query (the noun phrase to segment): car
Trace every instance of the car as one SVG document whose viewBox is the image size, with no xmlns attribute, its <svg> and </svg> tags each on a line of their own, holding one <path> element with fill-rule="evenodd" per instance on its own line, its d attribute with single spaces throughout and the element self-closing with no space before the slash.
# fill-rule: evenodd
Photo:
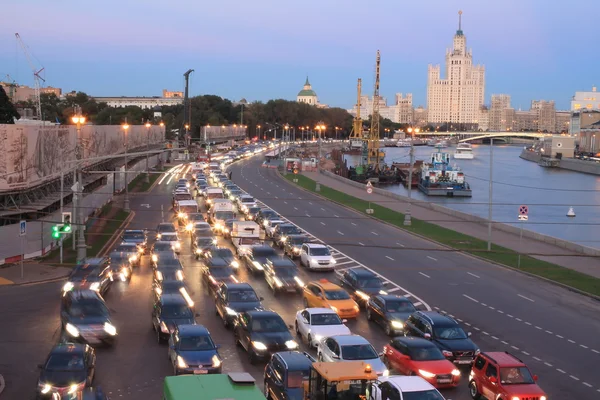
<svg viewBox="0 0 600 400">
<path fill-rule="evenodd" d="M 168 353 L 173 367 L 173 371 L 174 375 L 185 374 L 217 374 L 221 373 L 222 367 L 222 358 L 219 354 L 218 349 L 220 347 L 215 344 L 207 328 L 202 325 L 190 325 L 185 324 L 176 326 L 168 341 L 169 347 Z"/>
<path fill-rule="evenodd" d="M 245 213 L 250 207 L 255 207 L 256 205 L 256 201 L 253 196 L 246 194 L 244 194 L 238 197 L 237 201 L 238 209 L 243 212 Z"/>
<path fill-rule="evenodd" d="M 200 259 L 200 257 L 204 256 L 205 252 L 211 248 L 217 245 L 217 238 L 213 236 L 196 236 L 192 242 L 192 251 L 196 259 Z"/>
<path fill-rule="evenodd" d="M 156 230 L 156 240 L 160 240 L 163 233 L 177 233 L 177 229 L 173 223 L 169 222 L 158 223 Z"/>
<path fill-rule="evenodd" d="M 265 232 L 268 237 L 272 237 L 274 233 L 277 226 L 286 222 L 280 219 L 269 219 L 264 221 L 264 225 Z"/>
<path fill-rule="evenodd" d="M 239 313 L 248 310 L 263 309 L 262 302 L 263 298 L 258 296 L 249 283 L 224 283 L 217 291 L 215 297 L 215 314 L 221 317 L 223 323 L 226 328 L 230 327 Z"/>
<path fill-rule="evenodd" d="M 445 400 L 441 393 L 429 383 L 419 376 L 397 376 L 380 377 L 377 382 L 369 383 L 367 388 L 368 400 L 387 400 L 391 399 L 398 400 L 418 399 L 435 400 Z"/>
<path fill-rule="evenodd" d="M 160 249 L 162 249 L 162 245 L 165 245 L 168 250 L 162 251 L 157 251 L 155 247 L 151 256 L 152 266 L 155 267 L 163 260 L 178 260 L 179 256 L 174 252 L 170 243 L 166 242 L 156 242 L 155 245 L 161 245 Z"/>
<path fill-rule="evenodd" d="M 321 271 L 333 271 L 336 265 L 336 261 L 331 254 L 327 246 L 322 244 L 312 243 L 304 243 L 301 248 L 300 255 L 300 265 L 304 266 L 310 270 Z"/>
<path fill-rule="evenodd" d="M 111 271 L 108 258 L 88 258 L 81 264 L 75 266 L 69 275 L 66 282 L 63 286 L 63 293 L 74 289 L 90 289 L 98 292 L 103 296 L 107 293 L 110 288 L 111 280 Z"/>
<path fill-rule="evenodd" d="M 118 280 L 124 282 L 129 282 L 133 273 L 131 262 L 127 253 L 111 252 L 109 255 L 109 276 L 112 281 Z"/>
<path fill-rule="evenodd" d="M 204 215 L 201 213 L 190 213 L 187 219 L 188 223 L 197 224 L 197 223 L 206 222 Z"/>
<path fill-rule="evenodd" d="M 279 214 L 274 211 L 275 210 L 269 209 L 262 209 L 259 213 L 257 217 L 256 222 L 263 226 L 264 226 L 264 222 L 265 220 L 274 219 L 279 219 Z"/>
<path fill-rule="evenodd" d="M 54 346 L 43 364 L 38 365 L 40 372 L 37 388 L 38 396 L 42 398 L 50 398 L 57 393 L 60 397 L 79 392 L 85 388 L 92 386 L 94 380 L 96 364 L 96 354 L 94 349 L 90 346 L 84 344 L 66 343 L 62 343 Z"/>
<path fill-rule="evenodd" d="M 340 335 L 347 335 L 351 334 L 350 329 L 344 324 L 347 320 L 342 320 L 337 313 L 329 308 L 307 308 L 296 312 L 295 329 L 297 335 L 311 347 L 316 347 L 318 342 L 325 337 Z"/>
<path fill-rule="evenodd" d="M 139 267 L 141 263 L 141 257 L 142 255 L 136 243 L 128 242 L 122 242 L 111 251 L 116 252 L 127 254 L 129 260 L 132 266 Z"/>
<path fill-rule="evenodd" d="M 399 336 L 394 338 L 387 344 L 383 348 L 383 361 L 389 369 L 397 372 L 403 375 L 415 375 L 420 376 L 436 388 L 446 388 L 455 387 L 460 383 L 461 371 L 457 369 L 453 363 L 447 360 L 437 346 L 426 339 L 411 337 L 405 337 Z"/>
<path fill-rule="evenodd" d="M 321 307 L 330 308 L 336 312 L 342 318 L 357 318 L 360 311 L 358 304 L 353 300 L 347 292 L 337 285 L 332 283 L 326 279 L 321 279 L 318 281 L 309 282 L 304 288 L 303 297 L 304 308 L 315 307 Z"/>
<path fill-rule="evenodd" d="M 264 377 L 264 394 L 266 399 L 297 399 L 296 394 L 302 392 L 303 386 L 303 382 L 308 380 L 310 375 L 311 367 L 315 359 L 306 352 L 296 351 L 281 351 L 273 354 L 265 368 Z"/>
<path fill-rule="evenodd" d="M 283 256 L 278 256 L 276 257 L 269 258 L 264 266 L 264 276 L 267 283 L 272 290 L 274 296 L 281 292 L 291 292 L 302 293 L 304 282 L 299 277 L 299 272 L 296 267 L 296 265 L 290 258 Z"/>
<path fill-rule="evenodd" d="M 253 274 L 260 273 L 264 273 L 264 267 L 268 259 L 280 257 L 279 256 L 274 248 L 266 245 L 251 246 L 243 256 L 243 260 L 247 270 Z"/>
<path fill-rule="evenodd" d="M 239 281 L 235 275 L 235 270 L 229 266 L 229 264 L 226 260 L 219 258 L 210 258 L 212 259 L 205 260 L 201 268 L 203 279 L 211 290 L 215 291 L 224 283 L 238 283 Z"/>
<path fill-rule="evenodd" d="M 137 245 L 140 253 L 145 254 L 147 251 L 147 235 L 145 230 L 125 230 L 121 238 L 122 242 L 127 243 L 133 243 Z"/>
<path fill-rule="evenodd" d="M 87 289 L 83 290 L 74 290 L 66 292 L 61 298 L 60 312 L 62 333 L 68 342 L 78 342 L 90 344 L 104 344 L 112 346 L 116 342 L 117 330 L 111 319 L 109 310 L 103 299 L 97 292 Z"/>
<path fill-rule="evenodd" d="M 389 376 L 389 371 L 370 342 L 360 335 L 349 334 L 328 336 L 321 339 L 317 344 L 317 359 L 322 362 L 357 361 L 363 361 L 369 364 L 378 376 Z"/>
<path fill-rule="evenodd" d="M 212 229 L 209 223 L 204 221 L 194 221 L 196 222 L 192 222 L 188 223 L 188 225 L 192 234 L 192 238 L 196 237 L 197 236 L 213 236 Z"/>
<path fill-rule="evenodd" d="M 167 242 L 171 243 L 173 251 L 178 254 L 181 252 L 181 247 L 182 249 L 181 242 L 179 236 L 177 232 L 165 232 L 161 234 L 160 241 L 163 242 Z"/>
<path fill-rule="evenodd" d="M 154 279 L 153 283 L 162 281 L 177 280 L 184 281 L 184 276 L 183 267 L 180 261 L 177 259 L 175 260 L 163 260 L 159 263 L 155 269 L 153 279 Z"/>
<path fill-rule="evenodd" d="M 158 300 L 154 304 L 152 312 L 152 326 L 157 335 L 157 340 L 159 344 L 163 342 L 169 338 L 171 333 L 174 331 L 176 326 L 182 324 L 195 324 L 194 314 L 188 300 L 182 294 L 162 294 Z"/>
<path fill-rule="evenodd" d="M 228 266 L 238 271 L 240 265 L 232 251 L 226 247 L 222 247 L 214 246 L 207 249 L 204 253 L 204 255 L 207 259 L 218 258 L 222 259 L 226 261 Z"/>
<path fill-rule="evenodd" d="M 415 336 L 424 338 L 430 340 L 439 347 L 446 358 L 456 364 L 470 366 L 473 362 L 475 358 L 481 351 L 470 338 L 471 334 L 467 334 L 453 318 L 431 311 L 418 311 L 410 315 L 405 324 L 404 332 L 406 336 Z"/>
<path fill-rule="evenodd" d="M 231 190 L 240 190 L 240 189 L 237 185 L 233 183 L 228 183 L 230 184 L 226 184 L 223 189 L 224 189 L 226 195 L 228 195 L 229 194 Z"/>
<path fill-rule="evenodd" d="M 360 305 L 365 307 L 369 300 L 372 295 L 383 294 L 388 294 L 383 290 L 384 286 L 384 283 L 382 279 L 372 271 L 362 268 L 357 268 L 344 271 L 340 279 L 340 283 L 343 288 L 351 294 L 352 298 Z"/>
<path fill-rule="evenodd" d="M 286 223 L 277 225 L 274 230 L 272 235 L 273 243 L 281 248 L 282 248 L 287 240 L 288 236 L 293 235 L 299 235 L 305 233 L 301 229 L 294 225 L 290 223 Z"/>
<path fill-rule="evenodd" d="M 262 310 L 252 310 L 239 313 L 235 320 L 234 329 L 234 333 L 235 343 L 241 346 L 247 351 L 250 363 L 255 364 L 262 359 L 266 359 L 278 351 L 295 350 L 298 348 L 298 344 L 294 339 L 288 328 L 282 318 L 276 313 L 272 311 Z"/>
<path fill-rule="evenodd" d="M 245 219 L 248 220 L 256 220 L 261 208 L 257 206 L 253 206 L 247 208 L 244 213 L 245 215 Z"/>
<path fill-rule="evenodd" d="M 532 374 L 524 362 L 515 356 L 507 352 L 486 352 L 478 355 L 474 363 L 469 376 L 469 390 L 470 394 L 473 399 L 479 399 L 484 397 L 490 399 L 504 399 L 508 400 L 517 399 L 527 399 L 546 400 L 547 395 L 537 384 L 538 377 Z"/>
<path fill-rule="evenodd" d="M 243 194 L 242 190 L 238 189 L 231 189 L 228 194 L 228 198 L 233 201 L 236 201 L 237 198 Z"/>
<path fill-rule="evenodd" d="M 163 294 L 182 294 L 184 290 L 188 295 L 192 293 L 187 286 L 184 280 L 155 280 L 152 285 L 154 296 L 154 301 L 158 301 Z"/>
<path fill-rule="evenodd" d="M 367 319 L 376 323 L 383 327 L 386 335 L 391 336 L 404 332 L 404 326 L 405 322 L 411 314 L 417 311 L 415 307 L 411 301 L 404 297 L 390 294 L 380 295 L 371 296 L 367 303 L 366 308 Z"/>
<path fill-rule="evenodd" d="M 312 240 L 309 237 L 303 234 L 298 235 L 289 235 L 283 245 L 284 253 L 285 254 L 292 258 L 299 258 L 301 250 L 303 244 L 308 243 Z"/>
</svg>

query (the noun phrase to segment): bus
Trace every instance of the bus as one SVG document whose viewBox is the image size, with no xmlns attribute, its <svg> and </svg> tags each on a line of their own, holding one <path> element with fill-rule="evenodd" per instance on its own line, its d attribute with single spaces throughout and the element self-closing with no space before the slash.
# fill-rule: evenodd
<svg viewBox="0 0 600 400">
<path fill-rule="evenodd" d="M 194 375 L 169 376 L 164 378 L 163 395 L 163 400 L 217 399 L 238 400 L 266 400 L 266 399 L 252 376 L 247 373 L 232 373 L 226 374 Z"/>
</svg>

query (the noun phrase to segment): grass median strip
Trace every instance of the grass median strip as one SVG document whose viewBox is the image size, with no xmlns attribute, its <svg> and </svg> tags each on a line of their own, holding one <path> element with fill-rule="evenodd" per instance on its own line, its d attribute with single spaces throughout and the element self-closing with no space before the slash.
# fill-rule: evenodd
<svg viewBox="0 0 600 400">
<path fill-rule="evenodd" d="M 146 182 L 145 177 L 146 173 L 141 173 L 132 180 L 129 184 L 129 192 L 133 193 L 138 192 L 147 192 L 161 175 L 161 170 L 156 169 L 156 170 L 149 174 L 149 182 Z"/>
<path fill-rule="evenodd" d="M 366 209 L 370 206 L 375 212 L 370 216 L 386 222 L 408 231 L 413 232 L 450 247 L 485 259 L 530 273 L 577 289 L 600 297 L 600 279 L 554 264 L 528 256 L 522 254 L 519 268 L 517 265 L 518 253 L 504 247 L 492 244 L 492 251 L 487 252 L 487 242 L 483 240 L 448 229 L 428 222 L 412 218 L 412 226 L 403 226 L 404 214 L 379 205 L 354 197 L 320 184 L 320 191 L 316 192 L 316 182 L 308 177 L 301 175 L 288 174 L 283 176 L 292 183 L 294 178 L 298 180 L 296 184 L 309 191 L 351 208 L 362 214 L 366 215 Z"/>
</svg>

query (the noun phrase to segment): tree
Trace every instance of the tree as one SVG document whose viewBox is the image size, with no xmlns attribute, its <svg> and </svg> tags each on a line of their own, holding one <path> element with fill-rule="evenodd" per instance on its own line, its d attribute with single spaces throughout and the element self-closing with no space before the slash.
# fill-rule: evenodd
<svg viewBox="0 0 600 400">
<path fill-rule="evenodd" d="M 17 111 L 15 107 L 11 102 L 3 87 L 0 85 L 0 123 L 5 124 L 14 124 L 14 120 L 20 118 L 20 114 Z"/>
</svg>

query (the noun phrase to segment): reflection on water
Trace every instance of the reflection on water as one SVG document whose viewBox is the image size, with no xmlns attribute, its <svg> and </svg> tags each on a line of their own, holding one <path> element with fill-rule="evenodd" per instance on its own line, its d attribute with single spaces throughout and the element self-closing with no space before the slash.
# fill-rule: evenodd
<svg viewBox="0 0 600 400">
<path fill-rule="evenodd" d="M 600 248 L 600 177 L 558 169 L 542 168 L 535 163 L 518 158 L 523 148 L 519 146 L 495 145 L 493 151 L 493 220 L 518 226 L 517 218 L 519 205 L 529 205 L 529 221 L 524 223 L 524 228 L 588 246 Z M 457 210 L 487 218 L 488 214 L 490 149 L 490 145 L 473 145 L 474 160 L 452 160 L 452 165 L 457 164 L 464 171 L 473 193 L 472 198 L 447 198 L 429 197 L 414 188 L 411 195 L 415 198 L 438 203 Z M 399 162 L 409 162 L 409 148 L 386 148 L 386 163 Z M 415 147 L 415 159 L 427 160 L 435 149 L 431 147 Z M 400 185 L 383 187 L 395 193 L 406 195 L 406 189 Z M 573 218 L 565 217 L 570 206 L 574 207 L 577 216 Z M 348 156 L 348 164 L 352 165 L 360 160 L 360 156 Z M 444 149 L 452 154 L 455 148 Z"/>
</svg>

